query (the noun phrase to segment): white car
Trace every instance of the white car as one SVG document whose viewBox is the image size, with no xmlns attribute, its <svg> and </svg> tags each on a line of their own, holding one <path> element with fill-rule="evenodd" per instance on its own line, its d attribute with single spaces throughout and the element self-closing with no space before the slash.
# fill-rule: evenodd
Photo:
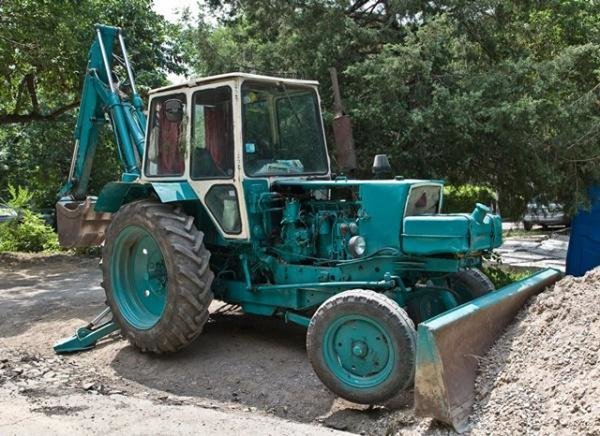
<svg viewBox="0 0 600 436">
<path fill-rule="evenodd" d="M 552 202 L 545 204 L 541 204 L 534 200 L 528 203 L 523 218 L 523 225 L 525 230 L 527 231 L 531 230 L 534 225 L 540 225 L 544 227 L 544 229 L 551 226 L 570 226 L 570 216 L 564 212 L 562 205 Z"/>
<path fill-rule="evenodd" d="M 0 203 L 0 223 L 9 221 L 18 217 L 18 212 L 14 209 L 7 205 L 2 203 Z"/>
</svg>

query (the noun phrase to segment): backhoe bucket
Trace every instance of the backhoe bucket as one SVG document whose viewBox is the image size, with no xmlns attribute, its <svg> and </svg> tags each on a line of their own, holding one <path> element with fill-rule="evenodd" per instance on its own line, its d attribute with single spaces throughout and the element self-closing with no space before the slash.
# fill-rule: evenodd
<svg viewBox="0 0 600 436">
<path fill-rule="evenodd" d="M 561 278 L 562 272 L 552 269 L 544 269 L 522 280 L 517 281 L 498 290 L 455 308 L 420 324 L 417 333 L 417 350 L 415 384 L 415 411 L 418 416 L 433 417 L 452 426 L 459 432 L 464 431 L 474 400 L 474 384 L 479 358 L 484 355 L 530 296 L 541 291 Z"/>
<path fill-rule="evenodd" d="M 95 203 L 95 198 L 88 197 L 83 201 L 60 201 L 56 203 L 57 228 L 60 245 L 65 248 L 96 246 L 100 245 L 104 241 L 106 229 L 111 219 L 111 213 L 98 213 L 94 211 Z"/>
</svg>

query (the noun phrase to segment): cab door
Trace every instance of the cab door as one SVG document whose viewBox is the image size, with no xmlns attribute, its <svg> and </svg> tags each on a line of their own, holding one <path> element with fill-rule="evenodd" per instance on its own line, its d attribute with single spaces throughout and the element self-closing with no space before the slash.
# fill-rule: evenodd
<svg viewBox="0 0 600 436">
<path fill-rule="evenodd" d="M 192 91 L 190 96 L 191 108 L 191 123 L 189 169 L 189 180 L 192 187 L 205 206 L 220 232 L 224 239 L 247 239 L 246 217 L 241 212 L 241 204 L 242 192 L 235 145 L 236 129 L 240 129 L 236 124 L 233 84 L 222 84 L 197 88 Z"/>
</svg>

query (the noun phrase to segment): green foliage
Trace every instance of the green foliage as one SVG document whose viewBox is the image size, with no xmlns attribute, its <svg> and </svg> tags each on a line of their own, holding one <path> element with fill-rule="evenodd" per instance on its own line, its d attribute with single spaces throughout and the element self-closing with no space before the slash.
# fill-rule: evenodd
<svg viewBox="0 0 600 436">
<path fill-rule="evenodd" d="M 522 279 L 530 275 L 532 271 L 522 270 L 516 270 L 508 268 L 501 268 L 497 266 L 487 266 L 482 268 L 482 272 L 487 275 L 494 285 L 498 289 L 509 284 Z"/>
<path fill-rule="evenodd" d="M 337 67 L 347 112 L 352 116 L 361 174 L 368 176 L 373 154 L 387 152 L 396 173 L 409 177 L 443 178 L 453 185 L 486 186 L 498 194 L 503 216 L 517 218 L 529 199 L 556 200 L 571 208 L 585 201 L 585 187 L 600 180 L 600 2 L 579 0 L 506 1 L 502 0 L 379 1 L 351 0 L 206 0 L 200 17 L 173 26 L 151 11 L 151 0 L 16 0 L 0 3 L 0 196 L 6 196 L 8 183 L 29 187 L 35 207 L 49 207 L 67 174 L 73 146 L 73 133 L 87 50 L 93 38 L 93 23 L 102 22 L 124 27 L 141 92 L 165 83 L 165 72 L 182 73 L 188 64 L 197 75 L 216 74 L 237 70 L 320 80 L 324 109 L 333 107 L 328 67 Z M 101 139 L 90 189 L 93 194 L 119 174 L 119 164 L 110 133 Z M 325 118 L 331 121 L 331 112 L 326 109 Z"/>
<path fill-rule="evenodd" d="M 59 249 L 57 236 L 51 227 L 45 224 L 41 216 L 27 209 L 33 197 L 33 193 L 22 187 L 16 188 L 9 184 L 10 197 L 7 205 L 19 211 L 19 218 L 14 220 L 0 224 L 0 252 L 17 251 L 33 252 L 48 251 L 54 251 Z"/>
<path fill-rule="evenodd" d="M 443 208 L 445 213 L 460 213 L 471 212 L 474 208 L 476 203 L 481 203 L 490 207 L 492 207 L 496 202 L 495 194 L 491 189 L 486 187 L 466 184 L 457 186 L 449 185 L 444 186 L 444 191 Z"/>
<path fill-rule="evenodd" d="M 125 27 L 129 54 L 136 72 L 136 82 L 142 94 L 153 88 L 166 84 L 165 76 L 167 72 L 180 73 L 184 71 L 178 46 L 174 41 L 175 26 L 166 23 L 164 18 L 151 10 L 151 0 L 133 0 L 125 2 L 118 0 L 58 0 L 48 1 L 26 0 L 13 0 L 9 2 L 0 2 L 0 197 L 8 195 L 7 188 L 9 184 L 27 186 L 34 195 L 33 203 L 36 208 L 52 207 L 59 188 L 67 177 L 74 143 L 73 136 L 88 51 L 94 37 L 94 23 L 104 23 Z M 111 133 L 106 129 L 98 148 L 93 172 L 89 190 L 94 194 L 107 182 L 118 178 L 120 166 Z"/>
<path fill-rule="evenodd" d="M 200 20 L 183 31 L 183 43 L 191 64 L 199 75 L 238 70 L 287 74 L 321 81 L 324 107 L 331 108 L 331 93 L 327 67 L 337 66 L 348 112 L 352 115 L 361 172 L 367 174 L 374 153 L 387 153 L 397 174 L 412 177 L 443 178 L 456 185 L 468 184 L 489 186 L 498 193 L 502 213 L 516 218 L 532 196 L 558 200 L 570 207 L 585 200 L 585 187 L 600 180 L 600 2 L 576 0 L 547 0 L 536 2 L 493 0 L 391 1 L 327 1 L 280 0 L 265 2 L 254 0 L 211 0 Z M 222 17 L 214 26 L 214 15 Z"/>
<path fill-rule="evenodd" d="M 7 204 L 12 208 L 19 210 L 25 208 L 30 205 L 33 195 L 29 190 L 25 188 L 20 186 L 16 187 L 9 184 L 8 188 L 8 192 L 10 196 Z"/>
</svg>

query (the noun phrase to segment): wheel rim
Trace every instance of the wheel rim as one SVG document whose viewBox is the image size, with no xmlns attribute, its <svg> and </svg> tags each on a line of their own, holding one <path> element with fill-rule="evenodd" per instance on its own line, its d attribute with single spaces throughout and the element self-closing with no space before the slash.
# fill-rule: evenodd
<svg viewBox="0 0 600 436">
<path fill-rule="evenodd" d="M 113 294 L 121 314 L 129 324 L 138 329 L 149 329 L 159 321 L 165 309 L 167 297 L 167 275 L 163 255 L 158 245 L 149 232 L 138 226 L 131 225 L 126 227 L 121 231 L 116 239 L 113 250 L 114 254 L 110 265 L 111 271 Z"/>
<path fill-rule="evenodd" d="M 368 389 L 379 385 L 389 378 L 395 364 L 395 345 L 383 325 L 375 319 L 360 315 L 346 315 L 334 320 L 325 331 L 323 349 L 325 362 L 328 367 L 339 380 L 353 388 L 360 389 Z"/>
</svg>

